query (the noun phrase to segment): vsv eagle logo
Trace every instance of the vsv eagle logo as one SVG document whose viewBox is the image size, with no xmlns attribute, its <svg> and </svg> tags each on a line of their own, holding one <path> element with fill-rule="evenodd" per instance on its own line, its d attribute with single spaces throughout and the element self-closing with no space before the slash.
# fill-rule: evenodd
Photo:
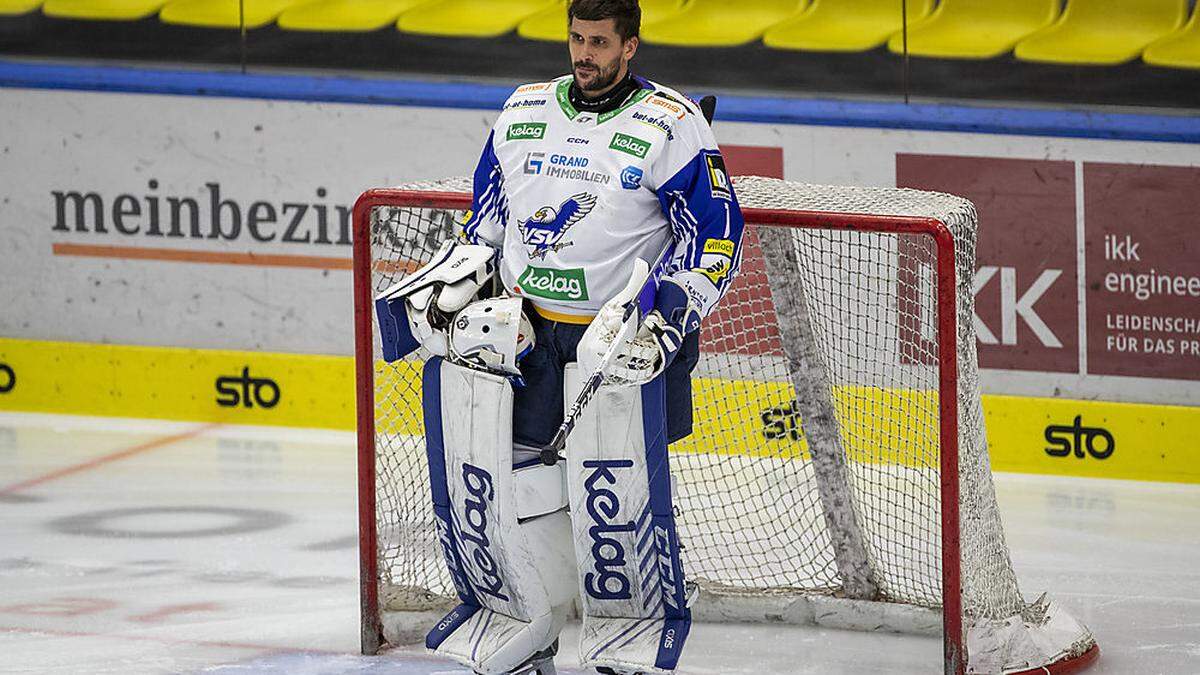
<svg viewBox="0 0 1200 675">
<path fill-rule="evenodd" d="M 555 252 L 572 244 L 562 240 L 569 229 L 588 215 L 596 205 L 597 199 L 594 195 L 579 193 L 569 198 L 556 209 L 551 206 L 540 207 L 529 219 L 518 221 L 518 226 L 524 243 L 533 247 L 529 257 L 543 260 L 548 253 Z"/>
<path fill-rule="evenodd" d="M 500 567 L 490 551 L 490 540 L 487 533 L 488 528 L 489 504 L 494 500 L 495 492 L 492 476 L 483 469 L 464 462 L 462 469 L 462 479 L 468 495 L 464 503 L 462 537 L 464 544 L 474 545 L 474 549 L 468 556 L 478 573 L 476 590 L 504 601 L 509 601 L 508 596 L 503 593 L 504 581 Z"/>
<path fill-rule="evenodd" d="M 620 514 L 621 506 L 620 500 L 616 493 L 598 484 L 602 481 L 609 486 L 615 486 L 617 482 L 614 470 L 633 468 L 633 460 L 588 460 L 583 462 L 583 468 L 594 470 L 585 478 L 584 486 L 587 494 L 586 511 L 595 524 L 587 530 L 592 543 L 590 553 L 592 569 L 584 577 L 584 588 L 590 597 L 600 600 L 628 600 L 632 597 L 630 579 L 623 571 L 627 564 L 625 547 L 615 535 L 623 533 L 634 533 L 637 524 L 632 520 L 622 523 L 611 522 Z"/>
</svg>

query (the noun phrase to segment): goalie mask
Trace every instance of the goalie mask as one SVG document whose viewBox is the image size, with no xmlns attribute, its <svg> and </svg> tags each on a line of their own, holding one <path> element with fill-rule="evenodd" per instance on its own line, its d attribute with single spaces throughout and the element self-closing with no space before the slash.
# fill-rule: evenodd
<svg viewBox="0 0 1200 675">
<path fill-rule="evenodd" d="M 495 298 L 472 303 L 460 311 L 455 317 L 450 328 L 449 347 L 454 359 L 464 364 L 491 372 L 509 375 L 519 375 L 518 362 L 535 347 L 533 326 L 522 310 L 522 300 L 518 298 Z"/>
</svg>

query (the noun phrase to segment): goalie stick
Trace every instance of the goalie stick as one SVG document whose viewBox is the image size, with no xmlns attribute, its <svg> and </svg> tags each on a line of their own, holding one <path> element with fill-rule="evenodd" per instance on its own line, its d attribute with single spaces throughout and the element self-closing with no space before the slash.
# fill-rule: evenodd
<svg viewBox="0 0 1200 675">
<path fill-rule="evenodd" d="M 551 467 L 563 458 L 561 454 L 568 437 L 575 427 L 582 413 L 604 382 L 604 372 L 613 361 L 625 341 L 631 338 L 641 324 L 641 320 L 653 307 L 658 281 L 667 262 L 674 250 L 674 241 L 666 245 L 649 271 L 641 289 L 632 299 L 622 305 L 621 326 L 613 340 L 603 353 L 597 366 L 584 383 L 582 389 L 550 442 L 540 450 L 540 456 L 543 463 Z M 636 312 L 638 321 L 632 320 Z"/>
<path fill-rule="evenodd" d="M 552 466 L 562 459 L 561 452 L 565 446 L 566 440 L 576 425 L 580 415 L 590 402 L 603 383 L 603 372 L 615 357 L 618 349 L 629 336 L 631 325 L 637 326 L 630 321 L 634 312 L 638 310 L 640 296 L 646 292 L 646 286 L 656 287 L 658 275 L 674 246 L 668 244 L 651 270 L 647 283 L 637 297 L 624 305 L 622 315 L 622 327 L 614 340 L 602 356 L 599 365 L 586 381 L 583 388 L 550 442 L 541 451 L 541 459 L 544 464 Z M 711 125 L 714 117 L 717 101 L 715 96 L 710 95 L 702 98 L 699 102 L 699 106 L 706 121 Z"/>
</svg>

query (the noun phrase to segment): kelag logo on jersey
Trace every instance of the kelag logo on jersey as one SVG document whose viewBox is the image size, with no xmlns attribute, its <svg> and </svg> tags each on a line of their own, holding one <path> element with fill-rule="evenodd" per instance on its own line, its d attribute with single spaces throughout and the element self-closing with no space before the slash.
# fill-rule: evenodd
<svg viewBox="0 0 1200 675">
<path fill-rule="evenodd" d="M 616 150 L 636 157 L 643 160 L 653 144 L 641 139 L 625 134 L 619 132 L 614 134 L 613 138 L 610 144 L 610 149 Z"/>
<path fill-rule="evenodd" d="M 557 269 L 528 266 L 517 282 L 525 294 L 552 300 L 567 301 L 585 301 L 589 299 L 585 275 L 583 269 Z"/>
<path fill-rule="evenodd" d="M 517 123 L 509 126 L 507 134 L 507 140 L 511 141 L 518 140 L 540 140 L 544 139 L 547 123 L 531 123 Z"/>
<path fill-rule="evenodd" d="M 579 193 L 569 198 L 556 208 L 549 206 L 541 207 L 528 219 L 518 221 L 518 227 L 524 243 L 532 247 L 530 254 L 531 259 L 544 259 L 548 253 L 560 250 L 572 244 L 562 240 L 571 227 L 588 215 L 596 205 L 598 198 L 587 193 Z"/>
<path fill-rule="evenodd" d="M 644 175 L 643 169 L 633 166 L 629 166 L 622 170 L 621 177 L 622 187 L 627 190 L 636 190 L 640 188 L 642 179 Z"/>
</svg>

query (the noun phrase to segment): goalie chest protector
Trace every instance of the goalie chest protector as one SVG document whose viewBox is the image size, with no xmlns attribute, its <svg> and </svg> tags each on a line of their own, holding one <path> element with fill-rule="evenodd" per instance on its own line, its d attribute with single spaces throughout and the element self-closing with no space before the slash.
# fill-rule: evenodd
<svg viewBox="0 0 1200 675">
<path fill-rule="evenodd" d="M 500 275 L 508 291 L 528 298 L 545 315 L 561 314 L 590 317 L 626 284 L 634 256 L 651 261 L 673 236 L 678 241 L 695 234 L 700 211 L 723 210 L 720 219 L 725 222 L 733 197 L 713 133 L 698 108 L 681 94 L 646 80 L 617 111 L 599 114 L 577 111 L 567 96 L 573 78 L 568 75 L 553 81 L 522 86 L 508 99 L 485 147 L 475 177 L 475 205 L 463 229 L 468 240 L 503 248 Z M 664 214 L 672 192 L 687 193 L 674 226 Z M 676 269 L 690 267 L 702 252 L 677 251 L 673 264 Z M 703 190 L 695 190 L 696 175 L 708 178 Z M 692 232 L 676 231 L 691 226 Z"/>
</svg>

